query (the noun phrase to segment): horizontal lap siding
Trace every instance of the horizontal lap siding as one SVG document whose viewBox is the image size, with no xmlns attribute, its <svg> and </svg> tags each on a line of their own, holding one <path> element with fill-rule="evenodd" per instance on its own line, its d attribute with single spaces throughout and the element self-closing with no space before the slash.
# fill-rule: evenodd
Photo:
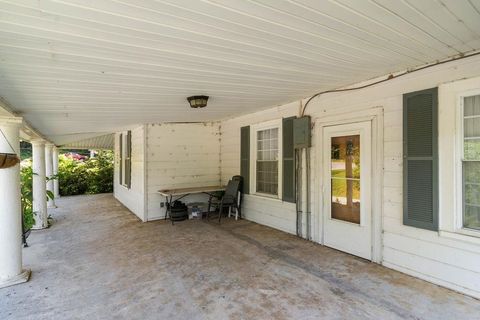
<svg viewBox="0 0 480 320">
<path fill-rule="evenodd" d="M 290 233 L 294 234 L 296 233 L 295 224 L 296 223 L 295 204 L 284 202 L 277 200 L 273 200 L 250 195 L 245 195 L 242 211 L 246 219 Z"/>
<path fill-rule="evenodd" d="M 385 117 L 389 123 L 385 123 L 384 146 L 384 188 L 383 221 L 384 228 L 383 243 L 383 262 L 386 266 L 465 293 L 480 297 L 480 247 L 466 244 L 462 241 L 455 240 L 439 236 L 438 232 L 429 231 L 403 225 L 403 156 L 401 151 L 403 147 L 402 132 L 402 113 L 400 108 L 385 109 Z M 427 83 L 424 88 L 429 88 Z"/>
<path fill-rule="evenodd" d="M 222 183 L 226 183 L 232 176 L 240 174 L 240 129 L 241 127 L 274 119 L 293 116 L 298 112 L 299 102 L 240 117 L 223 121 L 221 127 L 221 175 Z M 242 204 L 242 213 L 246 219 L 268 226 L 290 233 L 296 234 L 295 223 L 296 223 L 295 204 L 267 198 L 250 195 L 246 195 Z"/>
<path fill-rule="evenodd" d="M 145 220 L 144 196 L 145 192 L 144 185 L 144 169 L 145 164 L 144 153 L 144 127 L 141 126 L 130 131 L 132 135 L 131 142 L 132 147 L 131 162 L 131 188 L 129 189 L 119 184 L 118 177 L 119 179 L 118 168 L 119 163 L 117 162 L 119 150 L 118 139 L 118 132 L 115 136 L 115 156 L 116 154 L 114 181 L 114 193 L 116 198 L 123 204 L 143 221 Z"/>
<path fill-rule="evenodd" d="M 480 58 L 474 58 L 429 69 L 380 85 L 357 91 L 326 95 L 313 100 L 307 110 L 307 114 L 312 116 L 312 122 L 321 121 L 324 116 L 344 113 L 348 118 L 350 112 L 381 106 L 384 110 L 384 152 L 383 157 L 384 165 L 382 215 L 383 240 L 382 247 L 384 265 L 402 272 L 475 296 L 480 298 L 480 246 L 474 243 L 439 235 L 438 232 L 424 230 L 403 225 L 403 187 L 402 94 L 434 87 L 442 83 L 464 78 L 480 76 Z M 229 177 L 239 173 L 240 157 L 240 127 L 283 117 L 298 115 L 299 102 L 298 102 L 223 121 L 221 126 L 222 138 L 222 182 L 227 181 Z M 245 198 L 244 211 L 247 219 L 291 233 L 295 233 L 295 205 L 283 205 L 279 201 L 251 196 Z M 315 182 L 319 177 L 322 168 L 316 168 L 314 159 L 316 144 L 313 136 L 312 156 L 311 197 L 317 222 L 320 215 Z M 440 132 L 440 137 L 446 133 Z"/>
<path fill-rule="evenodd" d="M 218 185 L 220 181 L 220 128 L 218 123 L 198 124 L 151 124 L 147 126 L 147 191 L 147 211 L 149 220 L 163 218 L 165 214 L 165 208 L 160 208 L 160 203 L 166 199 L 157 193 L 158 189 L 192 187 L 210 185 Z M 206 201 L 206 196 L 201 194 L 187 197 L 181 200 L 186 202 L 199 201 Z"/>
</svg>

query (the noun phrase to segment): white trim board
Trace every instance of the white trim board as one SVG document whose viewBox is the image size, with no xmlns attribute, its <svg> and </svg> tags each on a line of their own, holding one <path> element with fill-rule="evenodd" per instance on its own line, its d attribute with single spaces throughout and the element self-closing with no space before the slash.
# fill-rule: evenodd
<svg viewBox="0 0 480 320">
<path fill-rule="evenodd" d="M 323 140 L 323 127 L 365 121 L 372 121 L 372 203 L 371 207 L 372 211 L 372 261 L 378 263 L 382 263 L 382 242 L 383 220 L 383 150 L 383 107 L 375 107 L 370 109 L 354 112 L 335 114 L 315 120 L 315 137 L 316 146 L 314 151 L 316 159 L 314 168 L 312 171 L 315 176 L 314 191 L 316 199 L 313 204 L 312 229 L 313 241 L 324 244 L 322 228 L 322 205 L 323 201 L 322 178 L 321 171 L 323 167 L 323 162 L 322 151 L 320 145 Z"/>
</svg>

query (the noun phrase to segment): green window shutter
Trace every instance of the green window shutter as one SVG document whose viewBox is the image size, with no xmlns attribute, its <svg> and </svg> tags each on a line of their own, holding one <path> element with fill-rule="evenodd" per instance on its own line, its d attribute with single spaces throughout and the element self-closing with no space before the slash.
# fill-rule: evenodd
<svg viewBox="0 0 480 320">
<path fill-rule="evenodd" d="M 131 131 L 127 131 L 126 142 L 126 152 L 127 154 L 125 160 L 125 184 L 127 188 L 131 188 L 131 149 L 132 151 L 131 142 Z"/>
<path fill-rule="evenodd" d="M 250 126 L 246 126 L 241 128 L 240 157 L 240 174 L 243 178 L 243 194 L 249 194 L 249 190 L 250 180 L 249 182 L 250 174 Z"/>
<path fill-rule="evenodd" d="M 437 88 L 433 88 L 416 92 L 408 93 L 403 96 L 403 173 L 403 193 L 404 203 L 403 221 L 405 225 L 431 230 L 438 230 L 438 175 L 437 124 L 438 92 Z"/>
<path fill-rule="evenodd" d="M 122 185 L 123 181 L 122 161 L 123 161 L 123 134 L 119 134 L 119 184 Z"/>
<path fill-rule="evenodd" d="M 291 117 L 282 119 L 282 133 L 283 137 L 282 141 L 283 159 L 283 174 L 283 189 L 282 200 L 288 202 L 295 203 L 295 169 L 294 152 L 293 129 L 294 125 L 293 124 L 295 117 Z"/>
</svg>

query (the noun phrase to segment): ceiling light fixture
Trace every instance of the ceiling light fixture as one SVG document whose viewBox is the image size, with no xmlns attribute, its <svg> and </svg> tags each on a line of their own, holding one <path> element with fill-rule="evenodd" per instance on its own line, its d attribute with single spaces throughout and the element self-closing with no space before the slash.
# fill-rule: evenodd
<svg viewBox="0 0 480 320">
<path fill-rule="evenodd" d="M 187 98 L 191 108 L 203 108 L 207 106 L 208 96 L 201 95 L 199 96 L 192 96 Z"/>
</svg>

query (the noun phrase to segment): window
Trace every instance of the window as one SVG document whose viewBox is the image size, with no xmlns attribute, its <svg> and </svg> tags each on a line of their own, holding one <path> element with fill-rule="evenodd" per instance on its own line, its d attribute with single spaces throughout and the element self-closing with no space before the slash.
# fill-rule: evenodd
<svg viewBox="0 0 480 320">
<path fill-rule="evenodd" d="M 252 139 L 252 161 L 254 164 L 254 169 L 252 173 L 252 185 L 256 194 L 281 198 L 281 192 L 282 188 L 281 181 L 281 173 L 282 163 L 280 155 L 282 151 L 281 142 L 281 120 L 279 121 L 274 121 L 262 124 L 256 126 L 252 126 L 253 130 Z"/>
<path fill-rule="evenodd" d="M 119 183 L 125 187 L 130 188 L 131 184 L 131 131 L 127 131 L 127 132 L 119 135 Z"/>
<path fill-rule="evenodd" d="M 278 173 L 279 153 L 278 132 L 278 128 L 274 128 L 258 131 L 257 132 L 257 149 L 256 172 L 256 191 L 260 193 L 278 195 Z"/>
<path fill-rule="evenodd" d="M 331 162 L 330 166 L 331 174 L 331 214 L 332 218 L 358 224 L 360 224 L 360 135 L 354 135 L 350 136 L 331 137 Z"/>
<path fill-rule="evenodd" d="M 118 153 L 118 164 L 119 172 L 118 170 L 119 175 L 119 179 L 118 180 L 121 185 L 122 181 L 123 170 L 122 165 L 122 147 L 123 149 L 122 140 L 122 134 L 119 134 L 118 139 L 119 150 Z"/>
<path fill-rule="evenodd" d="M 463 97 L 462 128 L 462 148 L 461 161 L 463 197 L 462 196 L 463 216 L 463 228 L 480 230 L 480 95 Z"/>
</svg>

